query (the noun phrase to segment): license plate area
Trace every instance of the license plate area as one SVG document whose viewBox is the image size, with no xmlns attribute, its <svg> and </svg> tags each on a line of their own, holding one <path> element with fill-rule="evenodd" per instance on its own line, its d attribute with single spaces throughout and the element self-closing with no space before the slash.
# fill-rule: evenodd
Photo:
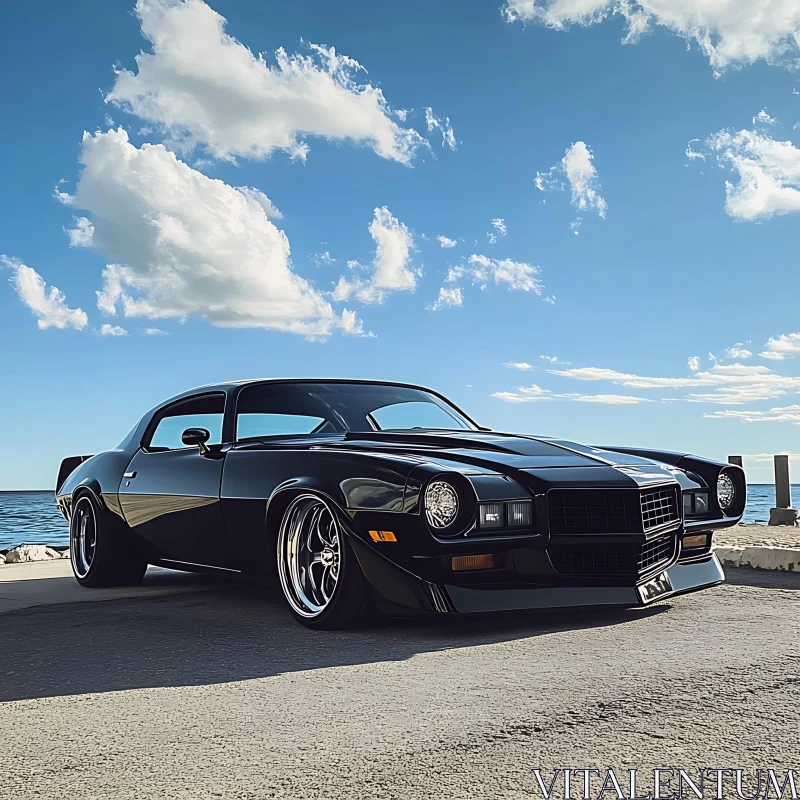
<svg viewBox="0 0 800 800">
<path fill-rule="evenodd" d="M 671 593 L 673 589 L 668 573 L 665 571 L 637 587 L 642 604 L 647 604 L 655 601 Z"/>
</svg>

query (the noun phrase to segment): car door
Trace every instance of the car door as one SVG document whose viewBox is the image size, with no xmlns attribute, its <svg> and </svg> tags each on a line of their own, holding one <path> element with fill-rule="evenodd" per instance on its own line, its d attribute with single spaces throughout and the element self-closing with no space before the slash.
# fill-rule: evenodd
<svg viewBox="0 0 800 800">
<path fill-rule="evenodd" d="M 209 393 L 184 399 L 160 410 L 154 417 L 138 450 L 128 466 L 119 489 L 120 506 L 130 527 L 151 545 L 157 557 L 191 564 L 227 567 L 230 563 L 230 542 L 225 528 L 220 501 L 220 491 L 225 450 L 220 444 L 225 402 L 225 393 Z M 210 432 L 209 449 L 205 454 L 196 446 L 186 447 L 180 438 L 186 428 L 205 428 Z"/>
</svg>

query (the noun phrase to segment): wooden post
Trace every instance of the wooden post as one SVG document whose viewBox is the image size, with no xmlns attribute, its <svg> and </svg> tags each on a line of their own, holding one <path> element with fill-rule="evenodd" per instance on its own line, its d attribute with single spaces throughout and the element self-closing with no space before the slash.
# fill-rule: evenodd
<svg viewBox="0 0 800 800">
<path fill-rule="evenodd" d="M 736 466 L 743 467 L 743 461 L 742 456 L 732 455 L 728 457 L 728 463 Z"/>
<path fill-rule="evenodd" d="M 788 455 L 775 455 L 774 459 L 776 494 L 776 508 L 792 508 L 790 485 Z"/>
</svg>

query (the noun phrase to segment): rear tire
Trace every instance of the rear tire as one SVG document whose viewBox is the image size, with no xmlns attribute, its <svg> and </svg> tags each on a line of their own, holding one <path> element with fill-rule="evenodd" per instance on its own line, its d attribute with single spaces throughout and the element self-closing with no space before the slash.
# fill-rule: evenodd
<svg viewBox="0 0 800 800">
<path fill-rule="evenodd" d="M 126 525 L 102 508 L 92 494 L 85 492 L 74 501 L 70 523 L 70 558 L 75 579 L 83 586 L 93 588 L 140 584 L 148 564 L 135 544 L 132 534 Z"/>
<path fill-rule="evenodd" d="M 354 626 L 366 617 L 371 605 L 369 587 L 346 535 L 342 530 L 335 511 L 329 503 L 316 494 L 303 494 L 294 498 L 285 510 L 280 525 L 277 543 L 277 564 L 280 584 L 291 613 L 295 620 L 312 629 L 335 630 Z"/>
</svg>

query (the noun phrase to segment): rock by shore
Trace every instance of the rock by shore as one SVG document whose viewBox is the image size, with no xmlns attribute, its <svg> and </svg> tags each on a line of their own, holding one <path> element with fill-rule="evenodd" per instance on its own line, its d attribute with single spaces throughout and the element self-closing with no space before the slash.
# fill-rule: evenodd
<svg viewBox="0 0 800 800">
<path fill-rule="evenodd" d="M 9 550 L 4 553 L 0 553 L 0 564 L 4 563 L 9 564 L 34 562 L 51 560 L 63 558 L 69 558 L 69 548 L 56 548 L 41 544 L 21 544 Z"/>
</svg>

